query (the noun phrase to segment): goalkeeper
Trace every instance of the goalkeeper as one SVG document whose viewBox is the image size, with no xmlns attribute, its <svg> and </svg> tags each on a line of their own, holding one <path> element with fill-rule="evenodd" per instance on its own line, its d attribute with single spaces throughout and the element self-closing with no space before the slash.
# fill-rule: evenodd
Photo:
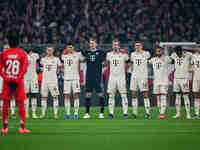
<svg viewBox="0 0 200 150">
<path fill-rule="evenodd" d="M 20 124 L 19 133 L 23 133 L 31 132 L 24 127 L 25 121 L 25 107 L 24 100 L 26 99 L 26 95 L 24 85 L 24 75 L 27 71 L 28 65 L 28 60 L 27 55 L 25 51 L 17 47 L 19 43 L 19 39 L 16 31 L 11 31 L 8 36 L 8 40 L 10 47 L 10 48 L 4 51 L 0 54 L 0 74 L 3 78 L 3 88 L 1 98 L 3 99 L 2 118 L 3 124 L 3 128 L 0 133 L 7 133 L 8 131 L 8 120 L 9 104 L 12 97 L 14 97 L 18 103 L 19 109 Z"/>
</svg>

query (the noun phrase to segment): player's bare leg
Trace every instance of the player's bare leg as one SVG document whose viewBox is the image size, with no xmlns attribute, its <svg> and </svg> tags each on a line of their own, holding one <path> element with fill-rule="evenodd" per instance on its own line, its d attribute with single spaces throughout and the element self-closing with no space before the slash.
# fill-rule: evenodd
<svg viewBox="0 0 200 150">
<path fill-rule="evenodd" d="M 109 107 L 109 116 L 106 118 L 111 119 L 115 116 L 113 116 L 114 114 L 115 100 L 115 94 L 113 93 L 109 93 L 109 99 L 108 103 Z"/>
<path fill-rule="evenodd" d="M 175 101 L 176 109 L 176 115 L 172 118 L 180 118 L 181 104 L 181 94 L 177 93 L 176 94 L 176 103 Z"/>
<path fill-rule="evenodd" d="M 42 113 L 40 117 L 40 119 L 44 119 L 46 114 L 47 104 L 47 97 L 42 97 L 41 106 L 42 104 Z"/>
<path fill-rule="evenodd" d="M 160 97 L 160 116 L 157 117 L 160 119 L 164 119 L 165 118 L 165 114 L 164 116 L 166 110 L 167 102 L 167 95 L 165 94 L 161 94 Z"/>
<path fill-rule="evenodd" d="M 54 96 L 53 99 L 53 103 L 54 115 L 54 119 L 56 119 L 57 121 L 58 117 L 58 106 L 59 108 L 58 96 Z"/>
<path fill-rule="evenodd" d="M 12 119 L 16 119 L 15 114 L 15 110 L 16 104 L 15 99 L 12 99 L 10 103 L 11 113 L 11 117 Z"/>
<path fill-rule="evenodd" d="M 100 119 L 104 118 L 104 100 L 103 93 L 98 93 L 99 100 L 100 108 L 100 112 L 99 117 Z"/>
<path fill-rule="evenodd" d="M 155 94 L 155 96 L 157 100 L 157 106 L 159 109 L 159 114 L 161 110 L 161 95 L 159 94 Z"/>
<path fill-rule="evenodd" d="M 124 117 L 124 119 L 128 119 L 128 104 L 127 93 L 121 93 L 122 105 Z"/>
<path fill-rule="evenodd" d="M 66 114 L 64 118 L 65 119 L 69 119 L 70 117 L 70 106 L 71 108 L 70 99 L 70 94 L 66 94 L 65 97 L 65 108 Z"/>
<path fill-rule="evenodd" d="M 78 119 L 79 103 L 79 93 L 74 93 L 74 119 Z"/>
<path fill-rule="evenodd" d="M 194 119 L 199 119 L 199 115 L 200 103 L 200 94 L 198 93 L 194 93 L 194 106 L 195 112 Z"/>
<path fill-rule="evenodd" d="M 138 104 L 138 100 L 137 95 L 138 95 L 137 91 L 133 91 L 132 94 L 132 116 L 135 120 L 137 118 L 137 114 Z"/>
<path fill-rule="evenodd" d="M 1 129 L 1 133 L 8 133 L 8 118 L 9 106 L 10 102 L 7 100 L 3 100 L 2 112 L 2 116 L 3 128 Z"/>
<path fill-rule="evenodd" d="M 186 112 L 186 117 L 187 119 L 191 119 L 190 110 L 190 105 L 189 94 L 188 93 L 184 93 L 183 95 L 184 101 Z"/>
<path fill-rule="evenodd" d="M 150 113 L 150 101 L 148 97 L 148 93 L 149 92 L 145 91 L 143 93 L 144 100 L 144 104 L 146 112 L 146 116 L 145 117 L 146 119 L 150 119 L 151 118 Z"/>
<path fill-rule="evenodd" d="M 83 118 L 87 119 L 90 118 L 90 113 L 91 99 L 92 93 L 88 92 L 87 94 L 86 92 L 86 97 L 85 102 L 86 110 L 85 114 Z"/>
<path fill-rule="evenodd" d="M 39 117 L 36 115 L 37 103 L 37 99 L 35 94 L 34 93 L 31 100 L 32 108 L 32 117 L 33 119 L 37 119 Z"/>
</svg>

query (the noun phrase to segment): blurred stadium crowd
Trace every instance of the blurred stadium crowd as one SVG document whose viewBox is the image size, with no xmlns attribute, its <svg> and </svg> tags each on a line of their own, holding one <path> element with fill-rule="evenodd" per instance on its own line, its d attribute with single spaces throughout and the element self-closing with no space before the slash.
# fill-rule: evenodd
<svg viewBox="0 0 200 150">
<path fill-rule="evenodd" d="M 136 40 L 139 40 L 151 43 L 162 41 L 184 42 L 189 41 L 193 41 L 195 42 L 200 40 L 200 34 L 198 28 L 200 25 L 200 1 L 194 0 L 145 0 L 20 0 L 20 2 L 17 0 L 0 0 L 0 43 L 7 43 L 6 35 L 10 28 L 17 28 L 20 33 L 21 44 L 31 43 L 29 42 L 37 44 L 50 43 L 54 44 L 65 43 L 72 41 L 76 43 L 87 43 L 90 37 L 96 37 L 98 43 L 111 43 L 113 38 L 118 38 L 121 43 L 131 43 Z"/>
</svg>

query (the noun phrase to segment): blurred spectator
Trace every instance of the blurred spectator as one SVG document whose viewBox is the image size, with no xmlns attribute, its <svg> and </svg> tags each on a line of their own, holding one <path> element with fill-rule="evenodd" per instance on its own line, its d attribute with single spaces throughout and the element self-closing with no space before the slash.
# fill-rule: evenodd
<svg viewBox="0 0 200 150">
<path fill-rule="evenodd" d="M 123 43 L 129 43 L 133 41 L 138 40 L 153 42 L 166 41 L 177 41 L 181 42 L 190 41 L 198 42 L 200 39 L 200 30 L 197 29 L 200 25 L 200 2 L 195 0 L 164 0 L 166 1 L 158 0 L 139 0 L 135 1 L 131 0 L 83 0 L 79 1 L 67 0 L 21 0 L 20 5 L 16 5 L 16 0 L 10 1 L 0 2 L 0 42 L 7 42 L 6 35 L 10 28 L 15 28 L 19 30 L 21 41 L 23 43 L 33 42 L 37 44 L 46 43 L 66 43 L 73 40 L 79 43 L 86 43 L 90 37 L 96 37 L 99 43 L 111 43 L 113 38 L 118 38 Z"/>
</svg>

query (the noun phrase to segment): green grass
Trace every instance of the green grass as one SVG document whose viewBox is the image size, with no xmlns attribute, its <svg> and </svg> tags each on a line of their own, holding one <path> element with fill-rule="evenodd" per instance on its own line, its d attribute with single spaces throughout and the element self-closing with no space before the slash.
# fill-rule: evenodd
<svg viewBox="0 0 200 150">
<path fill-rule="evenodd" d="M 145 150 L 149 149 L 168 150 L 179 150 L 200 149 L 200 120 L 188 120 L 184 119 L 185 115 L 184 109 L 182 109 L 182 118 L 178 120 L 170 118 L 175 114 L 175 108 L 171 107 L 167 109 L 166 120 L 160 120 L 156 119 L 158 112 L 157 108 L 152 108 L 151 112 L 153 118 L 150 120 L 144 120 L 145 111 L 143 107 L 139 109 L 139 115 L 137 120 L 129 119 L 123 121 L 121 108 L 115 108 L 115 119 L 111 120 L 103 119 L 97 119 L 99 110 L 98 108 L 92 107 L 92 118 L 87 120 L 82 119 L 76 120 L 71 119 L 69 120 L 64 120 L 63 117 L 65 113 L 63 108 L 59 110 L 60 120 L 53 120 L 53 112 L 52 108 L 48 109 L 48 118 L 43 120 L 37 120 L 27 119 L 27 127 L 31 129 L 32 133 L 24 135 L 19 134 L 17 131 L 19 124 L 18 119 L 14 120 L 9 120 L 9 133 L 4 136 L 0 136 L 0 150 L 72 150 L 106 150 L 104 149 L 113 150 Z M 80 117 L 83 116 L 84 109 L 80 108 Z M 108 110 L 106 108 L 106 115 L 108 114 Z M 131 114 L 131 108 L 128 113 Z M 2 123 L 0 123 L 0 127 L 2 127 Z M 193 115 L 193 108 L 192 113 Z"/>
</svg>

